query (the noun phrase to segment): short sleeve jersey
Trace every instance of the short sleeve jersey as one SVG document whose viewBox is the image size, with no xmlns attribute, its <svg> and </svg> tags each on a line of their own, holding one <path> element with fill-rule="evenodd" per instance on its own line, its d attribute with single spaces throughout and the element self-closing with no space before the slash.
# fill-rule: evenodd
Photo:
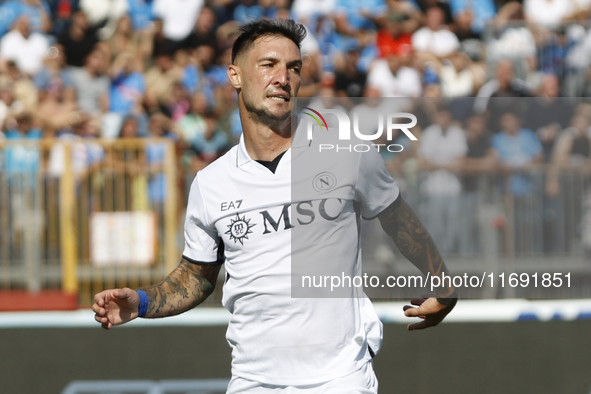
<svg viewBox="0 0 591 394">
<path fill-rule="evenodd" d="M 287 385 L 304 385 L 321 383 L 358 371 L 370 357 L 368 343 L 374 347 L 370 333 L 380 322 L 364 292 L 352 297 L 332 298 L 292 298 L 292 257 L 304 252 L 339 266 L 344 274 L 353 275 L 360 264 L 359 218 L 374 218 L 398 198 L 399 190 L 375 147 L 340 162 L 340 156 L 314 163 L 311 174 L 298 175 L 293 163 L 309 162 L 318 151 L 321 141 L 305 139 L 304 121 L 300 120 L 292 147 L 283 155 L 274 173 L 249 157 L 243 140 L 226 154 L 197 174 L 190 191 L 185 228 L 186 243 L 183 255 L 189 260 L 219 265 L 218 249 L 223 241 L 224 247 L 226 278 L 223 290 L 223 305 L 232 313 L 227 332 L 227 339 L 232 349 L 232 375 L 268 384 Z"/>
</svg>

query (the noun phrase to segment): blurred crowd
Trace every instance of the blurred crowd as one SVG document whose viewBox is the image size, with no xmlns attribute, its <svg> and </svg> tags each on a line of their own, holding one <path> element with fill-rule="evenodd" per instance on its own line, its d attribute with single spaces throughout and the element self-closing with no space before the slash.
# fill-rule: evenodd
<svg viewBox="0 0 591 394">
<path fill-rule="evenodd" d="M 480 97 L 479 111 L 486 110 L 488 97 L 545 95 L 544 84 L 557 84 L 551 94 L 581 97 L 587 92 L 591 59 L 591 33 L 587 32 L 591 0 L 530 0 L 516 1 L 476 0 L 125 0 L 7 0 L 0 3 L 0 121 L 2 137 L 58 137 L 65 134 L 112 139 L 122 137 L 167 136 L 192 153 L 186 163 L 197 171 L 238 140 L 241 131 L 236 106 L 236 94 L 227 81 L 226 70 L 231 58 L 231 47 L 241 24 L 260 18 L 293 18 L 305 24 L 309 33 L 301 48 L 307 65 L 303 68 L 301 96 L 359 97 L 376 92 L 383 97 Z"/>
<path fill-rule="evenodd" d="M 512 171 L 535 163 L 565 164 L 575 156 L 590 159 L 589 129 L 591 114 L 585 100 L 591 91 L 591 32 L 589 26 L 590 0 L 154 0 L 7 0 L 0 3 L 0 139 L 37 138 L 100 138 L 104 139 L 156 137 L 170 138 L 177 146 L 179 166 L 191 174 L 209 164 L 237 142 L 241 133 L 235 90 L 228 84 L 226 71 L 231 59 L 231 48 L 242 24 L 261 18 L 292 18 L 306 25 L 308 34 L 301 48 L 304 59 L 300 97 L 317 97 L 316 108 L 337 106 L 350 112 L 360 104 L 348 98 L 407 97 L 404 109 L 418 114 L 419 144 L 397 155 L 383 154 L 393 173 L 403 174 L 413 162 L 430 173 L 421 186 L 424 197 L 432 195 L 432 216 L 456 216 L 463 205 L 441 197 L 476 190 L 475 181 L 454 175 L 459 162 L 467 169 Z M 504 187 L 527 202 L 533 186 L 523 175 L 509 177 Z M 542 187 L 548 196 L 557 196 L 560 187 L 557 172 L 549 173 Z M 435 232 L 445 234 L 449 219 L 432 220 Z M 452 241 L 442 240 L 443 249 L 458 248 Z M 87 161 L 101 161 L 101 153 L 87 156 Z"/>
</svg>

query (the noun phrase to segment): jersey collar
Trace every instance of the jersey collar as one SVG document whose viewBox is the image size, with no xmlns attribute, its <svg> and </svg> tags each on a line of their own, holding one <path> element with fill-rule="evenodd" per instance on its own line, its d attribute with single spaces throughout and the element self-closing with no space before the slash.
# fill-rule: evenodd
<svg viewBox="0 0 591 394">
<path fill-rule="evenodd" d="M 297 125 L 294 138 L 292 140 L 291 148 L 301 148 L 310 146 L 311 141 L 306 138 L 306 130 L 307 132 L 306 124 L 300 116 L 297 116 Z M 236 160 L 236 166 L 241 167 L 253 160 L 247 152 L 244 140 L 244 135 L 240 134 L 240 140 L 238 146 L 238 150 Z"/>
<path fill-rule="evenodd" d="M 237 159 L 236 164 L 239 168 L 240 167 L 248 163 L 253 160 L 247 152 L 244 140 L 244 134 L 240 134 L 240 140 L 238 146 Z"/>
<path fill-rule="evenodd" d="M 301 116 L 297 116 L 295 131 L 295 134 L 292 139 L 292 148 L 300 148 L 309 147 L 312 141 L 307 139 L 307 127 L 306 122 L 304 122 Z"/>
</svg>

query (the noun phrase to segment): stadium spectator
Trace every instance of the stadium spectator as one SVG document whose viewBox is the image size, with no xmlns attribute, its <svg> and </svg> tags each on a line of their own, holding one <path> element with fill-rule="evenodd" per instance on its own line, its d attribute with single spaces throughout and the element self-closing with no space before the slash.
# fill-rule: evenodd
<svg viewBox="0 0 591 394">
<path fill-rule="evenodd" d="M 436 117 L 440 107 L 443 105 L 444 101 L 441 90 L 441 86 L 436 83 L 426 84 L 423 90 L 422 96 L 414 103 L 413 112 L 417 118 L 417 127 L 423 130 L 436 122 Z M 454 101 L 450 102 L 454 104 Z"/>
<path fill-rule="evenodd" d="M 320 81 L 320 86 L 318 95 L 310 100 L 308 106 L 318 111 L 322 111 L 326 109 L 335 109 L 347 114 L 347 109 L 339 104 L 335 89 L 335 76 L 331 73 L 327 72 L 322 77 Z M 338 130 L 339 126 L 337 116 L 327 116 L 325 119 L 328 127 Z"/>
<path fill-rule="evenodd" d="M 204 45 L 216 44 L 216 16 L 212 8 L 206 6 L 201 9 L 197 18 L 195 21 L 193 29 L 186 38 L 183 46 L 186 48 L 195 48 Z"/>
<path fill-rule="evenodd" d="M 314 21 L 320 18 L 323 18 L 332 15 L 336 6 L 337 0 L 294 0 L 291 8 L 294 15 L 300 22 L 307 26 L 312 26 Z"/>
<path fill-rule="evenodd" d="M 45 137 L 52 137 L 59 133 L 65 128 L 72 125 L 80 116 L 77 112 L 77 106 L 73 90 L 71 86 L 66 84 L 57 74 L 39 91 L 40 102 L 37 108 L 36 115 L 42 125 Z"/>
<path fill-rule="evenodd" d="M 552 30 L 556 28 L 563 21 L 570 17 L 575 11 L 572 0 L 524 0 L 523 3 L 525 19 L 529 22 L 541 25 Z"/>
<path fill-rule="evenodd" d="M 236 2 L 238 3 L 234 9 L 233 16 L 233 20 L 237 21 L 240 24 L 244 24 L 258 20 L 265 16 L 267 16 L 265 8 L 261 6 L 257 0 L 240 0 Z"/>
<path fill-rule="evenodd" d="M 308 32 L 304 40 L 302 41 L 300 50 L 303 58 L 307 59 L 306 64 L 302 69 L 300 74 L 302 82 L 299 97 L 311 97 L 317 95 L 320 87 L 322 72 L 322 55 L 320 51 L 319 44 L 315 37 L 307 30 Z"/>
<path fill-rule="evenodd" d="M 172 96 L 173 86 L 181 80 L 183 73 L 183 69 L 174 62 L 171 51 L 171 48 L 163 47 L 162 52 L 155 54 L 155 65 L 148 70 L 145 75 L 146 85 L 146 101 L 149 111 L 154 111 L 166 108 Z"/>
<path fill-rule="evenodd" d="M 233 87 L 228 83 L 220 88 L 221 94 L 218 96 L 216 113 L 220 114 L 219 115 L 217 126 L 218 129 L 227 135 L 230 146 L 236 145 L 239 141 L 242 131 L 237 100 L 237 93 Z"/>
<path fill-rule="evenodd" d="M 134 30 L 144 30 L 149 28 L 154 18 L 153 13 L 152 6 L 152 2 L 149 0 L 128 0 L 129 11 L 128 15 L 130 16 L 133 26 Z"/>
<path fill-rule="evenodd" d="M 123 52 L 117 56 L 109 71 L 110 77 L 109 102 L 109 112 L 103 116 L 102 138 L 112 139 L 116 138 L 123 122 L 126 117 L 133 114 L 137 119 L 139 123 L 139 134 L 145 136 L 147 119 L 143 107 L 143 101 L 145 90 L 145 81 L 144 74 L 140 72 L 141 68 L 141 59 L 137 58 L 132 52 Z"/>
<path fill-rule="evenodd" d="M 388 6 L 389 10 L 383 27 L 377 32 L 377 45 L 379 52 L 379 56 L 383 58 L 389 55 L 398 55 L 406 51 L 407 52 L 412 45 L 412 33 L 417 29 L 420 17 L 416 15 L 416 11 L 412 5 L 405 1 L 398 1 L 388 0 Z"/>
<path fill-rule="evenodd" d="M 96 115 L 107 112 L 109 108 L 109 103 L 110 79 L 105 73 L 105 61 L 103 51 L 96 49 L 88 55 L 82 68 L 72 70 L 72 77 L 76 94 L 77 102 L 79 109 L 91 115 Z"/>
<path fill-rule="evenodd" d="M 208 112 L 204 117 L 206 124 L 205 133 L 197 135 L 193 141 L 190 150 L 193 155 L 193 159 L 191 165 L 191 169 L 196 172 L 203 168 L 221 156 L 228 148 L 228 139 L 226 135 L 216 127 L 216 119 L 212 112 Z"/>
<path fill-rule="evenodd" d="M 68 65 L 76 67 L 83 67 L 84 61 L 99 41 L 97 34 L 97 29 L 93 27 L 89 27 L 86 15 L 81 11 L 77 11 L 72 16 L 70 28 L 63 34 L 59 37 L 58 41 L 64 49 L 66 62 Z"/>
<path fill-rule="evenodd" d="M 140 135 L 139 130 L 139 123 L 137 119 L 132 115 L 128 115 L 124 120 L 122 124 L 118 134 L 118 138 L 136 138 Z"/>
<path fill-rule="evenodd" d="M 406 52 L 398 56 L 391 55 L 384 59 L 379 59 L 374 62 L 369 72 L 367 79 L 367 83 L 379 87 L 383 97 L 416 97 L 420 96 L 422 90 L 421 77 L 417 70 L 411 66 L 413 54 Z"/>
<path fill-rule="evenodd" d="M 4 148 L 4 166 L 1 171 L 6 180 L 4 193 L 9 199 L 4 203 L 9 204 L 11 212 L 8 219 L 11 223 L 11 230 L 6 235 L 11 238 L 12 244 L 16 246 L 22 243 L 35 250 L 29 251 L 34 255 L 39 248 L 40 236 L 43 229 L 42 211 L 40 210 L 35 198 L 38 191 L 39 182 L 37 181 L 42 162 L 41 154 L 37 144 L 31 144 L 31 142 L 42 138 L 42 132 L 34 123 L 33 115 L 26 112 L 21 112 L 14 117 L 9 118 L 5 123 L 5 139 L 14 140 Z M 27 237 L 31 237 L 28 243 Z"/>
<path fill-rule="evenodd" d="M 364 48 L 361 52 L 362 58 L 368 57 L 372 60 L 377 54 L 377 49 L 374 42 L 375 38 L 375 30 L 382 24 L 388 10 L 384 0 L 375 0 L 360 2 L 353 0 L 337 0 L 333 16 L 335 33 L 332 37 L 331 42 L 335 50 L 340 54 L 344 54 L 351 46 L 360 45 Z"/>
<path fill-rule="evenodd" d="M 460 223 L 458 219 L 461 215 L 461 181 L 456 173 L 468 149 L 464 130 L 454 124 L 451 112 L 442 105 L 437 111 L 435 118 L 435 123 L 428 127 L 422 132 L 418 151 L 420 168 L 427 172 L 420 186 L 420 193 L 425 199 L 425 220 L 442 254 L 446 256 L 458 249 L 460 233 Z"/>
<path fill-rule="evenodd" d="M 145 147 L 147 174 L 148 172 L 148 197 L 150 208 L 159 213 L 163 212 L 163 205 L 166 198 L 166 183 L 167 179 L 163 170 L 168 146 L 160 142 L 148 142 Z M 159 112 L 152 115 L 149 126 L 149 137 L 154 138 L 165 138 L 173 141 L 177 141 L 178 137 L 175 133 L 171 131 L 171 120 L 162 113 Z"/>
<path fill-rule="evenodd" d="M 473 96 L 475 92 L 475 88 L 477 84 L 477 79 L 471 67 L 471 62 L 469 58 L 465 53 L 460 52 L 456 52 L 448 56 L 448 60 L 444 60 L 438 70 L 441 86 L 443 96 L 448 97 L 458 97 Z M 433 65 L 440 65 L 434 62 Z"/>
<path fill-rule="evenodd" d="M 360 52 L 357 48 L 353 48 L 348 51 L 344 61 L 335 71 L 335 86 L 336 94 L 340 97 L 361 97 L 365 88 L 367 77 L 367 75 L 359 70 L 356 66 L 360 56 Z"/>
<path fill-rule="evenodd" d="M 573 30 L 578 31 L 580 26 L 571 29 L 563 25 L 562 27 L 553 32 L 539 38 L 537 57 L 538 61 L 538 69 L 546 73 L 550 73 L 555 74 L 562 79 L 566 76 L 568 70 L 567 61 L 567 57 L 576 44 L 576 40 L 570 38 L 573 34 Z"/>
<path fill-rule="evenodd" d="M 97 169 L 103 161 L 105 157 L 105 153 L 103 147 L 94 141 L 99 136 L 100 126 L 98 120 L 93 119 L 86 115 L 76 113 L 73 114 L 70 127 L 64 128 L 58 136 L 58 141 L 52 145 L 50 152 L 48 166 L 48 173 L 55 177 L 60 177 L 65 170 L 65 144 L 70 145 L 71 149 L 71 169 L 77 181 L 81 181 L 88 177 L 89 173 Z"/>
<path fill-rule="evenodd" d="M 190 105 L 190 101 L 189 96 L 186 90 L 180 82 L 176 82 L 173 86 L 171 97 L 168 103 L 166 113 L 169 114 L 173 121 L 175 121 L 183 117 L 189 110 Z"/>
<path fill-rule="evenodd" d="M 479 233 L 479 215 L 478 208 L 483 196 L 479 181 L 484 176 L 491 175 L 495 167 L 497 158 L 491 144 L 491 135 L 486 128 L 486 120 L 483 115 L 472 114 L 466 119 L 464 128 L 466 132 L 467 142 L 467 152 L 460 165 L 460 169 L 463 174 L 462 179 L 462 209 L 463 213 L 460 217 L 462 227 L 459 248 L 460 254 L 464 256 L 475 256 L 481 249 Z"/>
<path fill-rule="evenodd" d="M 520 170 L 527 170 L 533 164 L 539 164 L 543 162 L 543 148 L 538 138 L 533 131 L 521 127 L 521 121 L 516 113 L 510 112 L 505 112 L 501 117 L 500 122 L 502 130 L 492 136 L 492 144 L 499 157 L 499 165 L 502 170 L 511 174 Z M 516 195 L 524 195 L 533 191 L 533 184 L 524 176 L 519 174 L 509 177 L 507 190 Z"/>
<path fill-rule="evenodd" d="M 422 13 L 425 15 L 427 14 L 429 8 L 433 7 L 437 7 L 442 11 L 443 15 L 443 19 L 442 23 L 449 26 L 452 26 L 454 22 L 452 10 L 450 6 L 449 1 L 441 0 L 413 0 Z"/>
<path fill-rule="evenodd" d="M 73 10 L 73 3 L 69 0 L 59 0 L 53 2 L 54 7 L 51 7 L 51 10 L 54 16 L 52 22 L 51 35 L 55 37 L 59 37 L 66 32 L 69 26 Z"/>
<path fill-rule="evenodd" d="M 211 45 L 203 45 L 196 48 L 195 53 L 196 62 L 199 66 L 200 70 L 205 74 L 210 74 L 215 67 L 216 59 L 216 49 Z M 203 87 L 208 88 L 209 86 L 205 86 Z M 210 82 L 208 79 L 208 83 Z"/>
<path fill-rule="evenodd" d="M 358 104 L 351 109 L 349 117 L 352 121 L 356 115 L 359 128 L 362 134 L 369 134 L 376 133 L 380 126 L 380 117 L 387 113 L 390 113 L 406 106 L 406 102 L 397 98 L 380 98 L 380 90 L 376 87 L 369 85 L 365 89 L 362 101 L 355 100 Z M 400 175 L 403 169 L 403 165 L 404 161 L 414 156 L 416 147 L 406 135 L 398 129 L 393 129 L 390 136 L 386 129 L 386 119 L 382 117 L 381 121 L 382 131 L 380 135 L 373 143 L 380 147 L 379 152 L 386 164 L 387 169 L 404 188 L 405 181 Z M 331 127 L 339 128 L 337 124 Z M 330 121 L 326 121 L 331 128 Z M 386 147 L 392 145 L 391 148 Z"/>
<path fill-rule="evenodd" d="M 569 39 L 572 40 L 572 47 L 567 55 L 565 59 L 566 73 L 563 83 L 563 90 L 566 95 L 574 97 L 578 97 L 587 96 L 590 88 L 589 77 L 589 68 L 591 65 L 591 31 L 586 31 L 579 26 L 575 25 L 571 25 L 569 32 Z"/>
<path fill-rule="evenodd" d="M 38 92 L 35 85 L 28 76 L 24 75 L 13 61 L 6 61 L 6 71 L 4 74 L 0 74 L 0 81 L 6 81 L 11 84 L 11 88 L 15 100 L 19 102 L 23 105 L 22 110 L 26 111 L 30 113 L 34 113 L 38 102 Z"/>
<path fill-rule="evenodd" d="M 346 36 L 360 38 L 367 31 L 371 31 L 376 30 L 376 27 L 387 11 L 387 6 L 383 0 L 374 0 L 367 2 L 359 2 L 352 0 L 337 0 L 334 11 L 335 28 L 337 33 Z"/>
<path fill-rule="evenodd" d="M 148 179 L 146 163 L 144 154 L 139 154 L 141 149 L 133 149 L 118 150 L 110 149 L 106 152 L 105 163 L 112 168 L 113 171 L 105 175 L 109 180 L 107 181 L 121 185 L 125 198 L 122 199 L 124 205 L 120 209 L 132 211 L 141 211 L 149 209 L 148 190 Z M 124 139 L 135 139 L 141 137 L 138 119 L 131 115 L 124 119 L 124 120 L 117 138 Z"/>
<path fill-rule="evenodd" d="M 511 197 L 512 205 L 512 213 L 514 217 L 515 226 L 513 230 L 515 238 L 515 249 L 519 252 L 530 250 L 541 253 L 542 228 L 541 189 L 541 180 L 532 172 L 536 164 L 543 163 L 543 148 L 539 140 L 533 131 L 521 127 L 521 121 L 515 113 L 510 111 L 502 114 L 500 119 L 501 131 L 492 137 L 492 145 L 498 156 L 498 168 L 506 177 L 504 191 Z"/>
<path fill-rule="evenodd" d="M 115 31 L 107 41 L 110 53 L 110 57 L 113 61 L 117 56 L 123 52 L 128 52 L 132 54 L 140 60 L 150 57 L 152 49 L 151 38 L 149 31 L 139 30 L 134 30 L 129 16 L 125 15 L 119 19 Z M 141 71 L 143 67 L 137 70 Z M 140 66 L 141 62 L 137 64 Z"/>
<path fill-rule="evenodd" d="M 469 13 L 471 21 L 470 26 L 470 30 L 478 34 L 482 34 L 486 26 L 494 17 L 496 13 L 495 5 L 493 0 L 480 0 L 476 1 L 468 0 L 452 0 L 449 2 L 456 24 L 458 19 L 464 17 Z"/>
<path fill-rule="evenodd" d="M 375 135 L 381 129 L 382 134 L 384 134 L 384 120 L 381 115 L 388 111 L 396 110 L 393 99 L 388 100 L 381 97 L 379 88 L 377 86 L 367 85 L 364 91 L 362 100 L 356 100 L 356 105 L 349 112 L 349 118 L 351 122 L 351 128 L 364 135 Z"/>
<path fill-rule="evenodd" d="M 127 0 L 79 0 L 79 9 L 85 13 L 88 19 L 88 23 L 93 27 L 98 27 L 97 34 L 101 40 L 108 40 L 113 34 L 117 27 L 119 19 L 126 15 L 129 7 Z"/>
<path fill-rule="evenodd" d="M 58 44 L 55 46 L 50 48 L 47 55 L 44 60 L 42 68 L 34 75 L 33 82 L 39 90 L 44 89 L 53 78 L 60 78 L 65 89 L 70 90 L 72 95 L 74 94 L 72 77 L 70 68 L 65 64 L 65 55 L 62 46 Z"/>
<path fill-rule="evenodd" d="M 42 34 L 31 30 L 28 17 L 23 15 L 18 18 L 15 23 L 14 28 L 0 39 L 0 56 L 5 60 L 14 61 L 20 71 L 30 76 L 32 76 L 41 69 L 42 63 L 46 56 L 49 48 L 49 43 L 46 37 Z"/>
<path fill-rule="evenodd" d="M 527 80 L 528 73 L 536 69 L 536 42 L 533 34 L 529 27 L 523 24 L 523 9 L 522 5 L 516 2 L 510 2 L 499 11 L 491 27 L 493 34 L 493 39 L 490 40 L 487 46 L 487 58 L 490 69 L 501 59 L 509 59 L 514 63 L 516 75 L 523 80 Z"/>
<path fill-rule="evenodd" d="M 203 73 L 205 77 L 213 87 L 218 87 L 227 84 L 227 67 L 231 64 L 231 60 L 232 48 L 228 47 L 220 51 L 219 54 L 215 60 L 215 63 L 210 66 L 208 70 Z"/>
<path fill-rule="evenodd" d="M 481 34 L 474 31 L 472 26 L 473 16 L 472 12 L 469 10 L 465 10 L 455 14 L 455 24 L 454 31 L 460 43 L 460 51 L 468 55 L 472 61 L 481 61 L 484 57 L 484 51 L 485 45 L 482 39 Z"/>
<path fill-rule="evenodd" d="M 173 43 L 173 50 L 182 48 L 183 42 L 189 35 L 193 29 L 195 22 L 204 3 L 204 0 L 154 0 L 153 5 L 154 16 L 163 20 L 163 35 Z"/>
<path fill-rule="evenodd" d="M 559 176 L 561 169 L 571 167 L 588 168 L 591 163 L 591 136 L 590 129 L 591 123 L 589 117 L 581 113 L 577 113 L 573 117 L 568 128 L 564 129 L 560 135 L 553 153 L 552 157 L 550 170 L 546 179 L 545 190 L 546 194 L 550 196 L 557 196 L 561 189 Z"/>
<path fill-rule="evenodd" d="M 444 57 L 449 55 L 460 48 L 459 42 L 457 36 L 453 33 L 443 24 L 444 20 L 444 13 L 439 7 L 433 6 L 426 9 L 426 26 L 414 32 L 411 39 L 413 48 L 416 52 L 426 52 L 439 57 Z"/>
<path fill-rule="evenodd" d="M 568 126 L 573 114 L 574 103 L 567 98 L 559 98 L 559 91 L 560 87 L 558 77 L 552 74 L 546 74 L 543 79 L 542 84 L 537 96 L 528 100 L 523 122 L 524 127 L 533 131 L 536 133 L 542 145 L 544 152 L 544 161 L 549 163 L 556 140 L 560 131 Z"/>
<path fill-rule="evenodd" d="M 489 117 L 488 128 L 493 132 L 499 131 L 499 121 L 500 115 L 509 109 L 522 110 L 525 103 L 524 97 L 531 97 L 530 87 L 523 81 L 514 77 L 514 72 L 513 63 L 509 60 L 505 59 L 499 61 L 496 66 L 496 73 L 495 77 L 482 86 L 479 90 L 474 105 L 475 112 L 481 114 L 488 110 Z"/>
<path fill-rule="evenodd" d="M 144 111 L 141 108 L 143 95 L 145 92 L 145 79 L 140 67 L 139 62 L 132 52 L 122 52 L 115 60 L 111 68 L 111 85 L 109 103 L 110 105 L 109 110 L 124 116 L 132 113 L 137 114 Z"/>
<path fill-rule="evenodd" d="M 175 129 L 177 133 L 186 146 L 190 146 L 196 139 L 198 135 L 205 133 L 206 125 L 204 117 L 209 108 L 207 98 L 203 92 L 198 92 L 191 97 L 191 98 L 188 112 L 175 121 Z"/>
<path fill-rule="evenodd" d="M 52 27 L 51 20 L 51 12 L 45 1 L 41 0 L 7 0 L 0 7 L 0 36 L 6 33 L 20 17 L 26 17 L 29 21 L 31 31 L 41 33 L 49 33 Z"/>
<path fill-rule="evenodd" d="M 565 249 L 566 241 L 576 238 L 576 232 L 580 231 L 583 244 L 588 254 L 591 245 L 591 234 L 589 205 L 585 202 L 588 197 L 588 190 L 580 194 L 571 192 L 587 181 L 588 177 L 585 170 L 591 162 L 591 146 L 590 121 L 588 115 L 578 109 L 572 118 L 568 127 L 560 133 L 554 148 L 545 181 L 544 206 L 544 251 L 554 253 Z M 576 222 L 577 230 L 564 226 L 565 218 L 565 205 L 575 212 L 575 217 L 582 220 Z"/>
<path fill-rule="evenodd" d="M 6 79 L 0 79 L 0 130 L 5 130 L 5 120 L 13 117 L 24 110 L 24 104 L 16 99 L 13 92 L 13 83 Z"/>
</svg>

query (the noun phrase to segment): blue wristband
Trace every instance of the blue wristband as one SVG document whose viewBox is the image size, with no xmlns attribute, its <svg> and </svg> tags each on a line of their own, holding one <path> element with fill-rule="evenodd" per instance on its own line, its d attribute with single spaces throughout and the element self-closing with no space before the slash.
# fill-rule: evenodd
<svg viewBox="0 0 591 394">
<path fill-rule="evenodd" d="M 141 290 L 137 290 L 137 292 L 140 298 L 140 301 L 138 309 L 138 315 L 139 317 L 143 317 L 146 315 L 148 307 L 149 301 L 147 294 L 143 291 Z"/>
</svg>

